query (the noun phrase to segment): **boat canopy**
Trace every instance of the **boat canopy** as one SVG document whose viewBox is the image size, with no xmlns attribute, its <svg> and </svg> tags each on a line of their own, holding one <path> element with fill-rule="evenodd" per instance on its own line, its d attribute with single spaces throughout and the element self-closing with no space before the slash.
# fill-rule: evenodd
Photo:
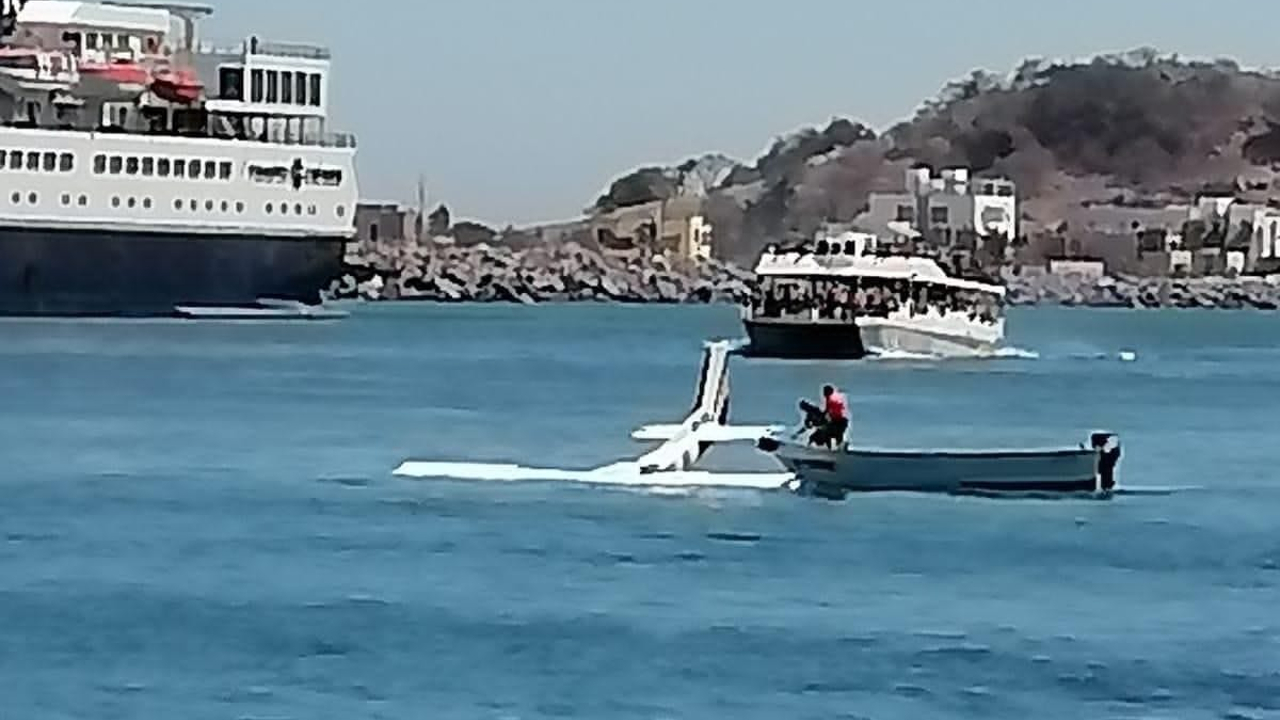
<svg viewBox="0 0 1280 720">
<path fill-rule="evenodd" d="M 821 255 L 805 252 L 766 253 L 761 258 L 754 272 L 761 277 L 789 277 L 850 279 L 864 277 L 932 284 L 953 288 L 1004 296 L 1006 291 L 1002 286 L 948 276 L 933 259 L 913 256 Z"/>
</svg>

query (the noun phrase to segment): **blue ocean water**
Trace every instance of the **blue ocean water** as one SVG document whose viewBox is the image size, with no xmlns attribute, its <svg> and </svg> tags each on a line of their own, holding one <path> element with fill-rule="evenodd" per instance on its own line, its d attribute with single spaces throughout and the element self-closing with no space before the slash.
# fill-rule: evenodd
<svg viewBox="0 0 1280 720">
<path fill-rule="evenodd" d="M 680 419 L 691 400 L 701 339 L 741 335 L 732 308 L 364 306 L 336 324 L 0 321 L 0 718 L 635 718 L 1280 718 L 1280 492 L 1275 435 L 1280 419 L 1280 323 L 1273 314 L 1015 309 L 1009 340 L 1037 356 L 980 362 L 889 361 L 843 364 L 734 360 L 733 417 L 740 422 L 793 421 L 795 399 L 833 380 L 849 393 L 858 441 L 877 446 L 1073 444 L 1099 426 L 1122 434 L 1121 484 L 1183 488 L 1173 494 L 1086 500 L 1010 500 L 882 495 L 829 503 L 748 491 L 657 492 L 565 485 L 405 480 L 389 472 L 405 458 L 499 461 L 586 468 L 638 453 L 628 431 L 646 422 Z M 770 468 L 753 450 L 713 450 L 712 467 Z"/>
</svg>

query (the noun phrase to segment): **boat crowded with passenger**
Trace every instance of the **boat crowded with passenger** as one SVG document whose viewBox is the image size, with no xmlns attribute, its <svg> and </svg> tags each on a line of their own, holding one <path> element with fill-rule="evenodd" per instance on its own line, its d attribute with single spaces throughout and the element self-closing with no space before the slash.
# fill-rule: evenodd
<svg viewBox="0 0 1280 720">
<path fill-rule="evenodd" d="M 755 357 L 818 359 L 853 359 L 894 352 L 946 357 L 982 357 L 998 351 L 1004 338 L 1004 286 L 950 276 L 934 258 L 877 253 L 877 238 L 869 233 L 847 232 L 795 247 L 769 246 L 756 264 L 757 292 L 743 311 L 743 322 L 750 344 L 743 353 Z"/>
</svg>

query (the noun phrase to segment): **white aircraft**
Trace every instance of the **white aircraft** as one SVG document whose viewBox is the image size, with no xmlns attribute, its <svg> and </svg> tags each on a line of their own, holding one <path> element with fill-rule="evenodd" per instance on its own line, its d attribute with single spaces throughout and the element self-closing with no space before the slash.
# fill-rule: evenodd
<svg viewBox="0 0 1280 720">
<path fill-rule="evenodd" d="M 694 465 L 714 444 L 753 441 L 779 428 L 772 426 L 732 426 L 727 423 L 729 392 L 728 373 L 729 341 L 706 343 L 692 412 L 679 424 L 647 424 L 632 433 L 636 440 L 660 442 L 658 447 L 633 460 L 623 461 L 588 470 L 574 470 L 526 467 L 514 464 L 423 461 L 406 461 L 394 471 L 395 476 L 500 481 L 561 481 L 599 484 L 656 487 L 707 487 L 769 489 L 782 489 L 790 484 L 794 476 L 787 472 L 757 473 L 720 473 L 695 470 Z"/>
</svg>

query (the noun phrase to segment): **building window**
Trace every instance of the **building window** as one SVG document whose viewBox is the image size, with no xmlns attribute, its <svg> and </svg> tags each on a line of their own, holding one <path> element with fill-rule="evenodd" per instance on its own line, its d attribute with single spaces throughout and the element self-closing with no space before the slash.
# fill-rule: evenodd
<svg viewBox="0 0 1280 720">
<path fill-rule="evenodd" d="M 267 85 L 266 86 L 266 103 L 276 103 L 279 99 L 279 72 L 274 70 L 268 70 L 266 74 Z"/>
<path fill-rule="evenodd" d="M 259 69 L 255 69 L 251 71 L 251 101 L 257 103 L 263 101 L 264 93 L 263 71 Z"/>
<path fill-rule="evenodd" d="M 949 216 L 948 207 L 944 205 L 930 206 L 930 222 L 934 225 L 945 225 L 949 223 Z"/>
<path fill-rule="evenodd" d="M 171 173 L 171 160 L 168 158 L 159 158 L 157 161 L 156 171 L 157 169 L 157 175 L 161 177 L 169 177 Z"/>
<path fill-rule="evenodd" d="M 281 76 L 280 101 L 285 104 L 293 104 L 293 89 L 294 87 L 293 72 L 289 71 L 282 71 Z"/>
<path fill-rule="evenodd" d="M 219 177 L 223 180 L 228 180 L 232 179 L 233 171 L 233 166 L 231 162 L 227 161 L 223 161 L 219 163 Z"/>
<path fill-rule="evenodd" d="M 125 170 L 127 175 L 134 175 L 138 174 L 140 164 L 138 157 L 131 156 L 125 159 Z"/>
<path fill-rule="evenodd" d="M 310 89 L 309 96 L 310 105 L 319 107 L 321 104 L 321 75 L 317 73 L 309 74 Z"/>
<path fill-rule="evenodd" d="M 911 205 L 903 204 L 899 204 L 896 209 L 895 220 L 901 222 L 914 222 L 914 210 Z"/>
<path fill-rule="evenodd" d="M 297 72 L 295 75 L 295 100 L 296 104 L 303 105 L 307 105 L 307 73 Z"/>
<path fill-rule="evenodd" d="M 123 158 L 120 156 L 111 156 L 109 162 L 110 170 L 110 174 L 117 175 L 121 173 L 123 169 Z"/>
<path fill-rule="evenodd" d="M 62 153 L 59 157 L 59 170 L 62 172 L 71 172 L 74 168 L 74 158 L 72 154 L 68 153 Z"/>
<path fill-rule="evenodd" d="M 177 178 L 183 178 L 185 175 L 185 168 L 186 164 L 184 159 L 175 159 L 173 162 L 173 176 Z"/>
<path fill-rule="evenodd" d="M 144 157 L 141 162 L 141 170 L 143 176 L 150 176 L 154 175 L 155 168 L 154 165 L 154 159 L 151 157 Z"/>
<path fill-rule="evenodd" d="M 217 176 L 217 163 L 211 159 L 204 162 L 204 177 L 207 179 L 215 179 Z"/>
<path fill-rule="evenodd" d="M 45 152 L 43 155 L 43 170 L 46 172 L 54 172 L 57 168 L 58 161 L 57 160 L 57 154 L 53 152 Z"/>
<path fill-rule="evenodd" d="M 26 169 L 29 171 L 38 171 L 40 166 L 40 153 L 36 152 L 28 152 L 26 155 Z"/>
</svg>

